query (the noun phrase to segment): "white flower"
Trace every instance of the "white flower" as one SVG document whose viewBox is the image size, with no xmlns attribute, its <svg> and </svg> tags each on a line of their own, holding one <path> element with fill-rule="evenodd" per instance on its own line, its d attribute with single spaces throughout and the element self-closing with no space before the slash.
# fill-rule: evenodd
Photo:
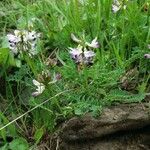
<svg viewBox="0 0 150 150">
<path fill-rule="evenodd" d="M 39 35 L 41 34 L 39 34 L 34 31 L 30 31 L 32 32 L 28 32 L 26 35 L 27 42 L 28 41 L 34 41 L 41 36 Z"/>
<path fill-rule="evenodd" d="M 95 51 L 94 53 L 93 51 L 84 49 L 84 64 L 88 64 L 86 65 L 91 64 L 93 63 L 93 59 L 95 55 Z"/>
<path fill-rule="evenodd" d="M 21 37 L 21 31 L 17 30 L 14 30 L 14 33 L 16 37 Z"/>
<path fill-rule="evenodd" d="M 118 12 L 121 8 L 126 9 L 127 6 L 122 4 L 124 3 L 122 2 L 117 1 L 119 0 L 114 0 L 113 4 L 112 5 L 112 10 L 114 13 Z M 129 0 L 127 0 L 127 1 L 128 1 Z"/>
<path fill-rule="evenodd" d="M 96 54 L 92 51 L 84 51 L 84 54 L 85 58 L 93 58 L 95 55 Z"/>
<path fill-rule="evenodd" d="M 97 40 L 97 36 L 95 39 L 93 39 L 91 43 L 86 42 L 85 44 L 90 47 L 93 48 L 98 48 L 99 46 L 99 44 Z"/>
<path fill-rule="evenodd" d="M 71 35 L 71 39 L 76 42 L 79 43 L 81 43 L 81 40 L 79 39 L 72 33 Z"/>
<path fill-rule="evenodd" d="M 41 94 L 42 94 L 45 89 L 45 85 L 42 83 L 41 83 L 34 79 L 33 82 L 34 85 L 38 87 L 37 88 L 36 91 L 32 93 L 32 96 L 37 96 Z"/>
<path fill-rule="evenodd" d="M 116 5 L 112 5 L 112 11 L 115 13 L 119 11 L 121 7 Z"/>
<path fill-rule="evenodd" d="M 143 56 L 147 59 L 150 59 L 150 54 L 146 54 Z"/>
<path fill-rule="evenodd" d="M 34 32 L 36 31 L 29 31 L 25 30 L 19 31 L 20 30 L 15 30 L 14 32 L 15 36 L 20 37 L 18 38 L 22 38 L 23 42 L 34 41 L 41 36 L 39 35 L 41 34 Z"/>
<path fill-rule="evenodd" d="M 14 30 L 14 32 L 15 36 L 19 38 L 20 40 L 20 42 L 27 42 L 26 35 L 27 35 L 27 31 L 25 30 Z"/>
</svg>

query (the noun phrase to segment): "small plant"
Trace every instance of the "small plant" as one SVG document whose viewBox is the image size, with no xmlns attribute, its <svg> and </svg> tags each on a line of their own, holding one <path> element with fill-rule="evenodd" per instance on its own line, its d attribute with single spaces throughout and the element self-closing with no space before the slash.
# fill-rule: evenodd
<svg viewBox="0 0 150 150">
<path fill-rule="evenodd" d="M 72 58 L 78 66 L 78 70 L 80 66 L 84 66 L 84 65 L 86 66 L 92 64 L 93 64 L 93 59 L 95 55 L 95 52 L 91 50 L 91 48 L 96 49 L 94 48 L 99 48 L 99 43 L 97 42 L 97 38 L 96 38 L 90 43 L 86 42 L 83 38 L 83 40 L 79 40 L 74 34 L 71 34 L 71 36 L 72 40 L 78 43 L 79 44 L 77 48 L 69 48 L 70 50 L 70 52 L 69 52 Z"/>
</svg>

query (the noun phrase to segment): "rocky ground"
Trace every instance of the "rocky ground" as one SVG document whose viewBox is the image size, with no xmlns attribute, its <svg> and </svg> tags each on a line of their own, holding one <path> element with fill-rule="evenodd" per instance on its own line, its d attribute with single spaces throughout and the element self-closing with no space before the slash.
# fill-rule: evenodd
<svg viewBox="0 0 150 150">
<path fill-rule="evenodd" d="M 150 150 L 150 103 L 138 103 L 136 104 L 124 104 L 108 107 L 110 108 L 105 108 L 102 114 L 99 118 L 93 118 L 88 114 L 82 117 L 75 117 L 66 122 L 63 126 L 56 141 L 54 150 Z"/>
</svg>

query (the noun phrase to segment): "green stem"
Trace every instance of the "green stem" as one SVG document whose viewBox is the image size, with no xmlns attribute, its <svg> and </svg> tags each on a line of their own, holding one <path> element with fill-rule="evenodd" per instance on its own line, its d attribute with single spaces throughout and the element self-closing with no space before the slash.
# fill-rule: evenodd
<svg viewBox="0 0 150 150">
<path fill-rule="evenodd" d="M 34 63 L 31 59 L 33 59 L 28 57 L 30 56 L 24 55 L 24 58 L 26 62 L 30 68 L 34 75 L 36 77 L 38 73 L 37 74 L 37 70 L 35 68 L 36 64 L 35 66 Z"/>
</svg>

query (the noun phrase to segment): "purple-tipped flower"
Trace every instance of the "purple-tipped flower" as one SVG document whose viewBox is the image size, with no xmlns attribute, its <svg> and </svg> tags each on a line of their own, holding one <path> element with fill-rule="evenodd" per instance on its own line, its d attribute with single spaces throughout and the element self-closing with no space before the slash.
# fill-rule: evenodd
<svg viewBox="0 0 150 150">
<path fill-rule="evenodd" d="M 146 54 L 145 53 L 144 58 L 149 59 L 150 59 L 150 54 Z"/>
<path fill-rule="evenodd" d="M 16 43 L 20 42 L 21 39 L 18 37 L 12 34 L 8 34 L 7 37 L 10 43 Z"/>
<path fill-rule="evenodd" d="M 96 54 L 92 51 L 91 50 L 87 50 L 87 49 L 82 47 L 82 46 L 79 45 L 77 48 L 69 48 L 71 49 L 70 53 L 73 60 L 74 58 L 75 62 L 76 63 L 85 64 L 89 64 L 93 63 L 93 59 L 95 55 Z"/>
<path fill-rule="evenodd" d="M 68 48 L 72 51 L 68 52 L 72 55 L 71 56 L 74 60 L 78 60 L 79 57 L 82 53 L 82 48 L 84 48 L 80 45 L 79 44 L 77 48 Z"/>
<path fill-rule="evenodd" d="M 69 48 L 70 50 L 69 52 L 73 60 L 75 60 L 75 63 L 79 64 L 83 64 L 88 65 L 93 63 L 93 59 L 95 55 L 95 53 L 89 49 L 94 48 L 98 48 L 99 46 L 99 44 L 97 40 L 97 36 L 95 39 L 93 39 L 91 43 L 89 43 L 84 40 L 82 41 L 77 38 L 74 34 L 71 34 L 71 38 L 76 42 L 79 43 L 78 47 L 76 48 Z"/>
<path fill-rule="evenodd" d="M 86 42 L 85 44 L 90 47 L 93 48 L 99 48 L 99 44 L 97 40 L 97 36 L 95 39 L 93 39 L 91 43 Z"/>
<path fill-rule="evenodd" d="M 16 35 L 10 34 L 8 34 L 7 37 L 9 43 L 9 47 L 12 52 L 12 53 L 17 54 L 18 53 L 17 46 L 18 42 L 22 41 L 21 40 L 20 38 L 15 36 Z"/>
<path fill-rule="evenodd" d="M 82 54 L 82 51 L 80 51 L 76 48 L 68 48 L 72 51 L 68 52 L 70 53 L 72 58 L 75 59 L 81 54 Z"/>
<path fill-rule="evenodd" d="M 83 59 L 82 58 L 82 53 L 83 53 L 80 49 L 76 48 L 70 48 L 71 51 L 68 53 L 70 53 L 73 60 L 75 60 L 75 63 L 81 63 Z"/>
</svg>

